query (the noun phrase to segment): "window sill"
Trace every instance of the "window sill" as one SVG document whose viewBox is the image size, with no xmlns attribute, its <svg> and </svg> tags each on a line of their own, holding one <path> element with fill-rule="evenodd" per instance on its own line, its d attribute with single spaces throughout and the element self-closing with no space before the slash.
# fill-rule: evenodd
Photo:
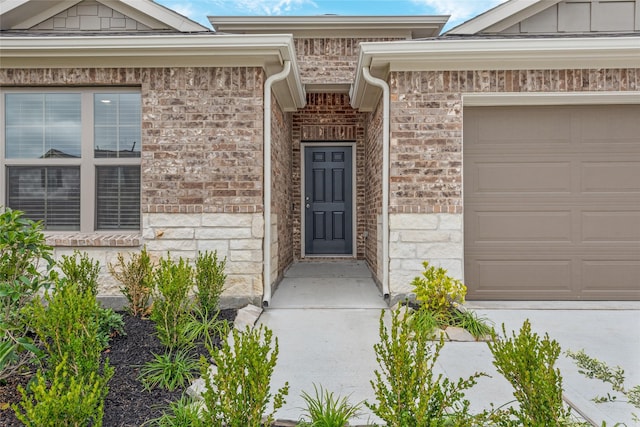
<svg viewBox="0 0 640 427">
<path fill-rule="evenodd" d="M 136 232 L 124 233 L 83 233 L 61 232 L 45 232 L 46 245 L 56 247 L 139 247 L 142 243 L 142 235 Z"/>
</svg>

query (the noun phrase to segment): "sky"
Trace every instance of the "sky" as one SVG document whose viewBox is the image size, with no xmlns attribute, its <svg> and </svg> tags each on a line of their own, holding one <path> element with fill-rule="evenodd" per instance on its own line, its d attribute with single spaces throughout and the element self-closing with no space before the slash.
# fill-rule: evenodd
<svg viewBox="0 0 640 427">
<path fill-rule="evenodd" d="M 451 28 L 507 0 L 154 0 L 158 3 L 170 8 L 183 15 L 210 28 L 207 16 L 302 16 L 332 14 L 343 15 L 451 15 L 445 29 Z"/>
</svg>

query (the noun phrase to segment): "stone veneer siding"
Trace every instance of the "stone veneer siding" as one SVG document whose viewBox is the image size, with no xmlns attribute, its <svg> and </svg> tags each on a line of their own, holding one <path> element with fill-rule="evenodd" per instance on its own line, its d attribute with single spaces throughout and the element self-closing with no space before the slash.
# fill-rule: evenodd
<svg viewBox="0 0 640 427">
<path fill-rule="evenodd" d="M 42 87 L 66 85 L 82 87 L 130 86 L 140 88 L 142 99 L 142 132 L 141 183 L 142 235 L 99 233 L 84 235 L 76 233 L 48 233 L 48 241 L 56 244 L 55 256 L 66 254 L 77 248 L 100 261 L 103 267 L 101 289 L 102 295 L 118 295 L 117 286 L 106 272 L 106 264 L 114 261 L 117 253 L 138 250 L 144 243 L 155 257 L 160 257 L 170 251 L 172 256 L 195 257 L 199 250 L 217 250 L 221 256 L 227 256 L 228 289 L 224 297 L 235 305 L 249 301 L 258 302 L 262 294 L 263 183 L 262 132 L 264 71 L 260 68 L 237 67 L 219 68 L 186 67 L 182 68 L 143 68 L 4 69 L 0 70 L 0 84 L 4 86 L 25 87 Z"/>
<path fill-rule="evenodd" d="M 410 281 L 423 270 L 421 263 L 426 260 L 446 268 L 454 277 L 463 278 L 463 260 L 462 181 L 463 113 L 462 96 L 466 93 L 519 92 L 585 92 L 638 90 L 640 86 L 640 69 L 578 69 L 574 70 L 496 70 L 391 72 L 389 79 L 391 100 L 390 145 L 390 289 L 395 299 L 411 291 Z"/>
<path fill-rule="evenodd" d="M 358 259 L 364 259 L 365 207 L 364 203 L 365 185 L 365 168 L 364 164 L 365 140 L 365 114 L 357 112 L 350 107 L 348 94 L 325 94 L 309 93 L 307 97 L 307 104 L 305 108 L 293 114 L 292 125 L 293 151 L 293 174 L 292 178 L 293 198 L 293 231 L 294 255 L 298 260 L 301 255 L 301 190 L 301 143 L 312 143 L 320 145 L 338 142 L 355 142 L 353 155 L 355 160 L 356 176 L 355 188 L 356 196 L 356 203 L 353 213 L 356 217 L 356 246 L 354 250 Z"/>
</svg>

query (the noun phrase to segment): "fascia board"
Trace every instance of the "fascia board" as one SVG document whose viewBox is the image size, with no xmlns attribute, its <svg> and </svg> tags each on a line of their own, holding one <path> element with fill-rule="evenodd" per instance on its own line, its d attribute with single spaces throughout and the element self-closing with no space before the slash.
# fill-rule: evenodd
<svg viewBox="0 0 640 427">
<path fill-rule="evenodd" d="M 264 68 L 267 76 L 280 71 L 285 60 L 292 61 L 292 71 L 284 83 L 277 85 L 276 95 L 285 112 L 305 106 L 305 92 L 301 82 L 291 35 L 266 35 L 262 36 L 236 35 L 204 35 L 106 36 L 84 37 L 80 36 L 62 37 L 0 37 L 2 48 L 0 52 L 0 68 L 105 67 L 164 67 L 176 63 L 182 67 L 191 66 L 214 67 L 252 66 Z"/>
<path fill-rule="evenodd" d="M 211 16 L 207 17 L 216 31 L 222 32 L 256 34 L 273 33 L 291 33 L 298 37 L 317 36 L 330 37 L 351 36 L 349 37 L 368 36 L 418 34 L 422 37 L 434 37 L 438 35 L 450 16 L 438 15 L 396 16 L 323 16 L 270 16 L 266 17 L 244 16 Z"/>
<path fill-rule="evenodd" d="M 356 71 L 352 100 L 354 108 L 373 108 L 363 104 L 369 98 L 365 95 L 372 90 L 360 75 L 362 67 L 368 66 L 376 77 L 386 79 L 389 71 L 488 70 L 605 68 L 640 68 L 640 37 L 608 37 L 601 38 L 525 39 L 441 40 L 383 43 L 362 43 Z"/>
<path fill-rule="evenodd" d="M 555 0 L 510 0 L 495 7 L 484 13 L 449 30 L 444 34 L 458 34 L 465 35 L 476 34 L 514 15 L 519 13 L 525 9 L 540 3 L 544 3 L 548 2 L 550 6 L 558 2 Z"/>
</svg>

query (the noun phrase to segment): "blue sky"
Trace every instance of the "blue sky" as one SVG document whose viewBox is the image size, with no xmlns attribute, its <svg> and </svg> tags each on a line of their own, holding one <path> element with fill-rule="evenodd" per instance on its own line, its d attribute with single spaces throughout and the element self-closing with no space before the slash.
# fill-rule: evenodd
<svg viewBox="0 0 640 427">
<path fill-rule="evenodd" d="M 154 0 L 157 2 L 209 27 L 207 16 L 252 16 L 278 15 L 285 16 L 335 14 L 342 15 L 452 15 L 446 27 L 450 28 L 463 22 L 505 1 L 506 0 Z"/>
</svg>

